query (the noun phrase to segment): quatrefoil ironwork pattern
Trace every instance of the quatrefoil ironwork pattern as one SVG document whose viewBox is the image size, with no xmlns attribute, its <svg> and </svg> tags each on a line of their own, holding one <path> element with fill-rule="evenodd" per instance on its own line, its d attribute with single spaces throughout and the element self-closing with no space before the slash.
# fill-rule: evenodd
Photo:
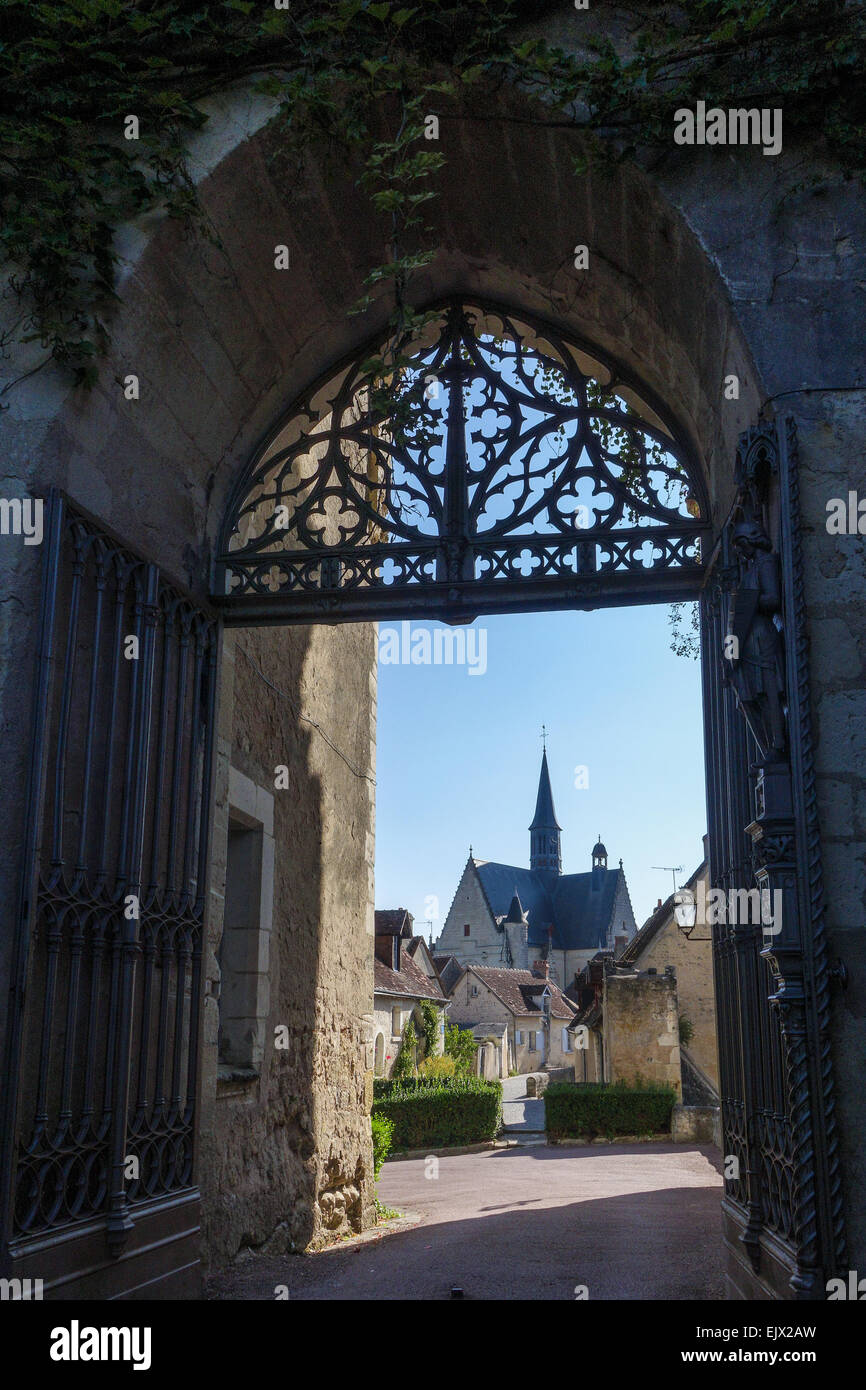
<svg viewBox="0 0 866 1390">
<path fill-rule="evenodd" d="M 707 510 L 702 485 L 663 410 L 601 355 L 549 327 L 494 306 L 458 301 L 428 313 L 414 338 L 397 344 L 390 363 L 363 353 L 311 389 L 268 439 L 234 490 L 221 540 L 216 590 L 231 622 L 272 611 L 273 620 L 368 617 L 425 609 L 429 615 L 461 618 L 509 608 L 587 606 L 602 596 L 623 602 L 694 596 L 700 579 Z"/>
</svg>

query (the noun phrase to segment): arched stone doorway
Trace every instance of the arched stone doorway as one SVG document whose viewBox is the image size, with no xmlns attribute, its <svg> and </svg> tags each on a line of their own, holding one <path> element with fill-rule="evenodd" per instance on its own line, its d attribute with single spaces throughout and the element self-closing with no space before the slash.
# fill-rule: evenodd
<svg viewBox="0 0 866 1390">
<path fill-rule="evenodd" d="M 41 380 L 16 398 L 10 424 L 17 426 L 23 483 L 43 492 L 53 483 L 199 604 L 207 607 L 220 527 L 238 475 L 288 404 L 340 359 L 382 330 L 388 306 L 375 305 L 361 321 L 346 314 L 377 251 L 350 175 L 324 185 L 314 169 L 295 188 L 290 237 L 296 276 L 274 273 L 272 249 L 287 221 L 285 198 L 268 129 L 257 129 L 241 105 L 229 110 L 222 145 L 201 187 L 208 211 L 220 229 L 223 250 L 211 253 L 162 224 L 131 251 L 113 357 L 92 397 L 68 396 L 59 382 Z M 784 258 L 768 212 L 759 229 L 770 249 L 769 269 L 732 227 L 754 229 L 754 190 L 738 188 L 736 174 L 714 167 L 714 196 L 727 199 L 726 228 L 716 226 L 697 166 L 653 179 L 625 167 L 579 185 L 576 194 L 527 207 L 529 183 L 571 191 L 570 153 L 551 139 L 544 151 L 522 130 L 505 126 L 505 152 L 457 129 L 460 176 L 449 177 L 436 222 L 440 253 L 418 282 L 419 303 L 465 294 L 507 303 L 524 314 L 549 319 L 619 360 L 675 416 L 700 469 L 718 535 L 734 501 L 736 438 L 755 421 L 765 400 L 808 381 L 808 333 L 799 333 L 795 304 L 772 295 Z M 306 876 L 271 950 L 272 1025 L 289 1028 L 294 1089 L 310 1096 L 324 1072 L 350 1089 L 353 1073 L 339 1042 L 340 1029 L 364 1046 L 358 1025 L 370 953 L 368 932 L 346 937 L 344 922 L 367 923 L 372 842 L 372 635 L 363 625 L 248 633 L 228 641 L 222 672 L 224 724 L 217 741 L 216 847 L 227 832 L 229 758 L 236 746 L 247 776 L 260 782 L 284 761 L 309 814 L 304 825 L 279 830 Z M 199 1122 L 206 1247 L 216 1260 L 229 1256 L 236 1235 L 223 1195 L 241 1171 L 245 1143 L 240 1109 L 262 1115 L 288 1084 L 273 1060 L 258 1078 L 219 1075 L 214 1039 L 219 981 L 216 929 L 202 946 L 203 1035 Z M 19 994 L 31 944 L 29 911 L 18 918 L 17 876 L 28 834 L 14 808 L 25 803 L 32 695 L 41 640 L 35 603 L 42 558 L 29 552 L 4 558 L 9 599 L 18 601 L 16 626 L 3 632 L 17 689 L 6 689 L 8 802 L 4 807 L 4 942 L 21 941 L 19 960 L 2 960 Z M 336 1107 L 333 1099 L 314 1117 L 297 1107 L 298 1140 L 284 1155 L 285 1185 L 254 1213 L 262 1240 L 277 1226 L 290 1194 L 306 1212 L 291 1237 L 300 1242 L 315 1229 L 318 1196 L 331 1180 L 302 1157 L 318 1153 Z M 836 478 L 844 496 L 846 458 L 858 457 L 856 421 L 831 397 L 825 417 L 805 419 L 800 451 L 806 469 Z M 265 700 L 300 710 L 315 690 L 318 703 L 280 759 L 256 740 L 255 715 Z M 314 724 L 338 727 L 347 696 L 367 717 L 351 729 L 351 769 L 339 766 L 313 739 Z M 362 1109 L 343 1107 L 337 1145 L 346 1183 L 368 1156 Z M 856 1079 L 842 1054 L 841 1122 L 850 1146 L 857 1131 Z M 811 534 L 800 538 L 812 575 L 820 574 L 821 496 L 808 495 Z M 814 772 L 825 784 L 833 777 L 831 713 L 817 726 L 827 734 Z M 114 384 L 131 363 L 142 378 L 142 400 L 133 407 Z M 579 238 L 593 247 L 593 275 L 580 279 L 569 251 Z M 334 847 L 333 804 L 339 800 L 345 821 L 367 829 Z M 850 1227 L 863 1231 L 863 1208 L 850 1181 L 845 1188 Z M 842 1198 L 827 1167 L 817 1178 L 838 1217 Z M 735 292 L 752 261 L 765 297 Z M 721 383 L 733 373 L 740 394 L 723 406 Z M 98 1271 L 89 1288 L 108 1287 L 117 1274 Z M 348 250 L 340 229 L 351 222 L 360 231 Z M 290 900 L 293 886 L 283 877 L 275 897 Z M 806 1087 L 812 1108 L 819 1102 L 814 1079 Z M 820 653 L 824 628 L 808 633 Z M 149 1220 L 165 1218 L 154 1198 Z M 191 1241 L 194 1219 L 177 1236 Z"/>
</svg>

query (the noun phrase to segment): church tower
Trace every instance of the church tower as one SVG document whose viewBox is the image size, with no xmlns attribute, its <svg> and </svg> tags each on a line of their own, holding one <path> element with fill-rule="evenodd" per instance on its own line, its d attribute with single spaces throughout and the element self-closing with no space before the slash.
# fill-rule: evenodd
<svg viewBox="0 0 866 1390">
<path fill-rule="evenodd" d="M 557 822 L 554 808 L 545 747 L 543 754 L 535 813 L 530 829 L 530 869 L 560 875 L 562 870 L 560 838 L 561 828 Z"/>
</svg>

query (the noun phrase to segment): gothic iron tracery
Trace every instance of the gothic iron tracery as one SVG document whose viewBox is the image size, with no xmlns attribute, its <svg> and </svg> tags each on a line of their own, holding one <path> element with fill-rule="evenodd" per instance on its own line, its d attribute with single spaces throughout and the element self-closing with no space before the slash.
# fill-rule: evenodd
<svg viewBox="0 0 866 1390">
<path fill-rule="evenodd" d="M 655 599 L 694 597 L 700 584 L 707 508 L 700 480 L 660 408 L 601 357 L 551 328 L 498 308 L 460 301 L 429 313 L 413 340 L 400 343 L 391 373 L 362 353 L 311 390 L 267 441 L 234 491 L 222 537 L 216 588 L 229 622 L 262 619 L 297 621 L 409 614 L 422 606 L 426 615 L 464 619 L 477 613 L 538 606 L 544 588 L 546 606 L 594 606 L 592 599 L 626 603 L 644 600 L 650 585 Z"/>
</svg>

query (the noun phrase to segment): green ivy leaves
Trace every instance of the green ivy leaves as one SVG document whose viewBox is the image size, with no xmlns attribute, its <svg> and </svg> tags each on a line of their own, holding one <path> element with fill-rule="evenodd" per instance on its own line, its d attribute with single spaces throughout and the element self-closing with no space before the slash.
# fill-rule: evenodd
<svg viewBox="0 0 866 1390">
<path fill-rule="evenodd" d="M 866 6 L 845 0 L 692 0 L 669 20 L 666 8 L 649 15 L 627 54 L 604 37 L 571 54 L 519 29 L 546 11 L 537 0 L 425 0 L 424 5 L 348 0 L 293 0 L 288 10 L 243 0 L 0 0 L 0 249 L 8 290 L 19 302 L 17 337 L 36 342 L 84 384 L 92 382 L 108 340 L 116 268 L 115 233 L 121 224 L 155 207 L 192 224 L 203 224 L 184 156 L 191 134 L 204 123 L 200 99 L 247 77 L 280 102 L 279 119 L 295 148 L 324 139 L 363 160 L 361 182 L 382 225 L 383 262 L 370 270 L 361 307 L 387 283 L 393 291 L 395 336 L 405 330 L 408 280 L 435 253 L 425 213 L 436 197 L 437 176 L 447 161 L 447 141 L 425 142 L 422 119 L 432 111 L 443 121 L 472 114 L 507 83 L 527 92 L 525 120 L 616 135 L 620 157 L 645 144 L 669 144 L 671 111 L 700 97 L 718 105 L 783 105 L 786 131 L 818 139 L 844 172 L 861 174 L 866 166 Z M 123 121 L 130 112 L 139 119 L 139 140 L 124 140 Z M 575 152 L 576 173 L 585 170 L 585 153 Z M 382 139 L 383 118 L 393 133 Z"/>
</svg>

